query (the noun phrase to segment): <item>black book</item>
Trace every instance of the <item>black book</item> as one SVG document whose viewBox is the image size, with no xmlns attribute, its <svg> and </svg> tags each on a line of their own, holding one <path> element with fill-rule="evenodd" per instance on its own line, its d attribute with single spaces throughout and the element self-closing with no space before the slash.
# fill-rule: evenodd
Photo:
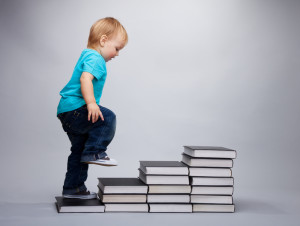
<svg viewBox="0 0 300 226">
<path fill-rule="evenodd" d="M 101 190 L 103 194 L 146 194 L 148 190 L 148 186 L 139 179 L 137 178 L 98 178 L 99 181 L 98 186 Z"/>
<path fill-rule="evenodd" d="M 193 157 L 210 158 L 228 158 L 232 159 L 236 158 L 236 150 L 231 149 L 222 147 L 212 146 L 184 146 L 184 153 Z"/>
<path fill-rule="evenodd" d="M 176 161 L 140 161 L 140 168 L 145 174 L 160 175 L 188 175 L 188 167 L 184 164 L 182 162 Z"/>
<path fill-rule="evenodd" d="M 186 164 L 191 167 L 216 167 L 229 168 L 233 167 L 233 160 L 231 159 L 225 159 L 207 158 L 198 158 L 192 157 L 183 153 L 182 154 L 182 162 Z"/>
<path fill-rule="evenodd" d="M 93 212 L 104 212 L 105 207 L 101 200 L 97 199 L 78 199 L 64 198 L 60 196 L 56 196 L 58 197 L 55 197 L 57 202 L 56 201 L 57 211 L 60 213 L 73 213 L 88 212 L 92 213 Z"/>
</svg>

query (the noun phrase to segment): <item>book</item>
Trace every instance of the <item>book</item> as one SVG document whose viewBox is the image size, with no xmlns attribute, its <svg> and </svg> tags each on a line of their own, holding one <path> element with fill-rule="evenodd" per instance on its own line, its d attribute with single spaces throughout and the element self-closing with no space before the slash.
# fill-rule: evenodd
<svg viewBox="0 0 300 226">
<path fill-rule="evenodd" d="M 192 189 L 191 194 L 211 195 L 233 195 L 233 186 L 192 186 Z"/>
<path fill-rule="evenodd" d="M 149 212 L 176 212 L 191 213 L 192 211 L 192 204 L 149 204 Z"/>
<path fill-rule="evenodd" d="M 213 195 L 191 195 L 191 203 L 200 203 L 217 204 L 233 204 L 233 200 L 232 196 Z"/>
<path fill-rule="evenodd" d="M 98 182 L 98 186 L 104 194 L 121 194 L 119 193 L 128 194 L 147 194 L 148 189 L 148 185 L 144 184 L 140 179 L 136 178 L 98 178 L 99 184 Z"/>
<path fill-rule="evenodd" d="M 189 203 L 190 201 L 190 195 L 184 195 L 180 194 L 174 195 L 171 194 L 159 195 L 148 194 L 147 197 L 147 203 Z"/>
<path fill-rule="evenodd" d="M 228 158 L 232 159 L 236 158 L 236 151 L 228 148 L 213 146 L 184 146 L 184 153 L 188 155 L 193 157 L 210 158 Z"/>
<path fill-rule="evenodd" d="M 232 177 L 190 177 L 190 184 L 193 185 L 200 185 L 217 186 L 233 186 L 234 184 L 234 178 Z"/>
<path fill-rule="evenodd" d="M 198 176 L 215 177 L 231 177 L 232 175 L 232 170 L 229 168 L 208 168 L 190 167 L 189 170 L 189 176 Z"/>
<path fill-rule="evenodd" d="M 145 175 L 143 171 L 139 169 L 139 178 L 146 184 L 172 184 L 176 185 L 183 184 L 188 185 L 189 183 L 189 177 L 186 175 Z"/>
<path fill-rule="evenodd" d="M 188 175 L 189 171 L 187 166 L 181 162 L 177 161 L 140 161 L 140 168 L 145 174 L 149 174 L 156 175 L 156 174 L 161 175 Z"/>
<path fill-rule="evenodd" d="M 188 165 L 188 166 L 201 167 L 222 167 L 229 168 L 233 167 L 233 160 L 231 159 L 218 159 L 200 158 L 195 158 L 190 156 L 183 153 L 182 154 L 182 162 Z"/>
<path fill-rule="evenodd" d="M 57 212 L 61 213 L 84 213 L 82 212 L 95 213 L 104 212 L 105 208 L 104 204 L 98 199 L 77 199 L 63 198 L 62 196 L 58 196 L 54 198 L 56 199 Z"/>
<path fill-rule="evenodd" d="M 170 194 L 174 193 L 179 194 L 190 194 L 191 192 L 191 186 L 189 185 L 149 185 L 148 195 L 149 194 L 159 194 L 166 193 Z"/>
<path fill-rule="evenodd" d="M 149 211 L 149 207 L 148 204 L 135 204 L 121 203 L 123 204 L 117 203 L 111 203 L 109 204 L 105 204 L 105 212 L 147 212 Z"/>
<path fill-rule="evenodd" d="M 99 189 L 98 195 L 102 202 L 105 203 L 146 203 L 146 198 L 147 198 L 146 194 L 103 194 L 100 188 Z"/>
<path fill-rule="evenodd" d="M 234 212 L 235 210 L 235 208 L 234 204 L 193 204 L 193 212 Z"/>
</svg>

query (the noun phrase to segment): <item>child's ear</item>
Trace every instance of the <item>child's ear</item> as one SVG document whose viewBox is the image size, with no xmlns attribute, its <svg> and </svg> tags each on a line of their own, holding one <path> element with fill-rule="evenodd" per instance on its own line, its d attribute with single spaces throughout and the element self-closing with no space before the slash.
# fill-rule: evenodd
<svg viewBox="0 0 300 226">
<path fill-rule="evenodd" d="M 102 35 L 100 38 L 99 43 L 101 47 L 103 47 L 105 43 L 108 39 L 109 38 L 105 35 Z"/>
</svg>

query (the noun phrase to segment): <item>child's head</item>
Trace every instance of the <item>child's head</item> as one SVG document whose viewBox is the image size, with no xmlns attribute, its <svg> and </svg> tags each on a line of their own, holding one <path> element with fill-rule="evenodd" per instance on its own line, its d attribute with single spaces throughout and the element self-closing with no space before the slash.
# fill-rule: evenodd
<svg viewBox="0 0 300 226">
<path fill-rule="evenodd" d="M 128 40 L 128 36 L 126 31 L 119 21 L 111 17 L 106 17 L 95 22 L 91 28 L 90 31 L 87 48 L 94 49 L 100 53 L 106 61 L 108 61 L 118 55 L 119 51 L 127 44 Z"/>
</svg>

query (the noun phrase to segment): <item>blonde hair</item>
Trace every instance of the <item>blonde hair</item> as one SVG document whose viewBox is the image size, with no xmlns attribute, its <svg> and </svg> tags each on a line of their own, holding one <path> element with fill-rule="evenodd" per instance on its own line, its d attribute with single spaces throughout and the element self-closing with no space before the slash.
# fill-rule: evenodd
<svg viewBox="0 0 300 226">
<path fill-rule="evenodd" d="M 117 19 L 110 17 L 105 17 L 107 18 L 100 19 L 93 24 L 90 30 L 90 32 L 88 40 L 87 48 L 90 48 L 95 49 L 98 44 L 100 39 L 102 35 L 106 35 L 109 39 L 115 35 L 119 33 L 123 36 L 124 44 L 125 45 L 126 45 L 128 41 L 128 37 L 127 33 L 125 29 Z"/>
</svg>

